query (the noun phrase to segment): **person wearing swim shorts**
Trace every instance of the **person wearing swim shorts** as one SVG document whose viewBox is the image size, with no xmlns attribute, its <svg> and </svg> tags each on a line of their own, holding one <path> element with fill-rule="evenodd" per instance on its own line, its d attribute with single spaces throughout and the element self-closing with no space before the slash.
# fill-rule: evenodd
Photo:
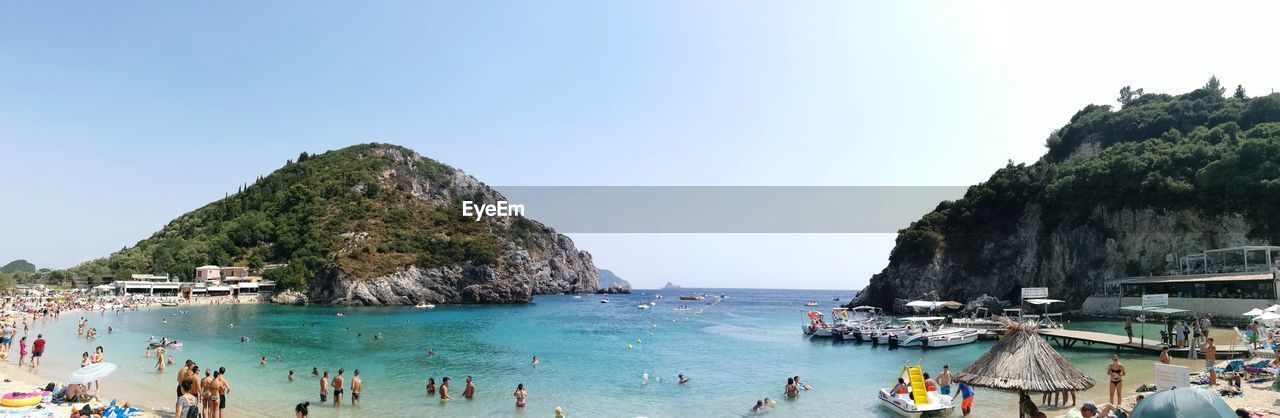
<svg viewBox="0 0 1280 418">
<path fill-rule="evenodd" d="M 34 373 L 38 367 L 42 356 L 44 352 L 46 343 L 41 334 L 37 334 L 37 338 L 32 345 L 32 356 L 30 366 L 30 370 Z"/>
<path fill-rule="evenodd" d="M 334 397 L 333 404 L 335 407 L 340 406 L 341 399 L 343 392 L 343 377 L 344 369 L 340 368 L 337 374 L 332 381 L 333 395 Z"/>
<path fill-rule="evenodd" d="M 219 394 L 217 414 L 217 418 L 222 418 L 227 404 L 226 396 L 230 391 L 229 384 L 225 378 L 225 367 L 219 367 L 217 377 L 215 380 L 218 382 Z"/>
<path fill-rule="evenodd" d="M 329 374 L 326 370 L 320 378 L 320 402 L 327 402 L 328 396 L 328 388 Z"/>
<path fill-rule="evenodd" d="M 937 382 L 939 386 L 939 393 L 942 395 L 951 395 L 951 384 L 953 380 L 953 376 L 949 369 L 949 365 L 944 364 L 942 373 L 938 376 Z"/>
<path fill-rule="evenodd" d="M 353 378 L 351 387 L 352 389 L 352 405 L 358 405 L 361 389 L 362 384 L 361 380 L 359 376 L 359 370 L 356 368 L 353 372 Z"/>
<path fill-rule="evenodd" d="M 974 402 L 974 389 L 965 382 L 959 382 L 956 395 L 962 398 L 961 409 L 964 416 L 969 416 Z"/>
</svg>

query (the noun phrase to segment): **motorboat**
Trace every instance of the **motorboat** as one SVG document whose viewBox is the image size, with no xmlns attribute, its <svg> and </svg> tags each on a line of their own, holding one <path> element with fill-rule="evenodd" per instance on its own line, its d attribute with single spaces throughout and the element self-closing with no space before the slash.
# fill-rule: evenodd
<svg viewBox="0 0 1280 418">
<path fill-rule="evenodd" d="M 642 310 L 646 310 L 651 308 L 651 306 L 647 304 L 641 304 L 637 306 L 637 308 Z"/>
<path fill-rule="evenodd" d="M 691 309 L 686 305 L 680 305 L 671 309 L 674 311 L 688 311 Z"/>
<path fill-rule="evenodd" d="M 804 306 L 809 307 L 813 307 L 818 306 L 818 303 L 815 301 L 811 300 L 811 301 L 804 304 Z"/>
<path fill-rule="evenodd" d="M 610 303 L 609 299 L 605 298 L 606 299 L 601 299 L 600 302 L 605 304 Z"/>
<path fill-rule="evenodd" d="M 581 296 L 579 295 L 575 295 L 571 298 L 576 299 L 581 299 Z"/>
<path fill-rule="evenodd" d="M 434 309 L 436 306 L 434 304 L 426 303 L 422 303 L 415 305 L 415 308 L 424 309 Z"/>
<path fill-rule="evenodd" d="M 806 336 L 819 337 L 831 337 L 833 331 L 832 326 L 825 322 L 823 313 L 816 311 L 807 311 L 808 323 L 802 326 L 802 331 Z"/>
<path fill-rule="evenodd" d="M 940 335 L 935 335 L 929 336 L 926 340 L 922 342 L 922 346 L 928 348 L 936 348 L 953 346 L 966 344 L 975 342 L 980 335 L 980 331 L 975 329 L 962 329 L 962 332 L 954 333 L 948 333 Z"/>
<path fill-rule="evenodd" d="M 679 298 L 681 300 L 686 300 L 690 301 L 699 300 L 703 300 L 706 298 L 700 295 L 680 295 Z"/>
<path fill-rule="evenodd" d="M 898 377 L 906 382 L 906 387 L 895 386 L 891 388 L 883 388 L 879 390 L 878 395 L 882 407 L 900 416 L 907 417 L 938 416 L 949 416 L 953 414 L 955 406 L 952 397 L 940 394 L 935 390 L 929 390 L 925 385 L 921 370 L 921 366 L 918 364 L 914 366 L 904 366 L 902 371 Z"/>
</svg>

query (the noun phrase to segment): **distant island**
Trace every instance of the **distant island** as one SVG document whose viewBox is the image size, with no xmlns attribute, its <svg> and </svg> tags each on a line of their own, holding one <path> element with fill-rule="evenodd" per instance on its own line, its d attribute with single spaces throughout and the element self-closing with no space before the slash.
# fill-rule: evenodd
<svg viewBox="0 0 1280 418">
<path fill-rule="evenodd" d="M 599 283 L 599 289 L 596 293 L 619 294 L 629 294 L 631 291 L 631 284 L 618 276 L 611 271 L 606 269 L 598 269 Z"/>
<path fill-rule="evenodd" d="M 261 275 L 286 291 L 276 294 L 276 302 L 352 305 L 411 305 L 419 303 L 528 303 L 535 294 L 597 291 L 597 272 L 589 253 L 577 250 L 569 238 L 536 221 L 521 216 L 473 218 L 462 217 L 462 202 L 493 203 L 507 200 L 502 195 L 468 174 L 397 145 L 370 143 L 309 156 L 305 151 L 276 171 L 240 188 L 238 192 L 174 219 L 150 237 L 113 254 L 69 269 L 72 276 L 114 275 L 118 280 L 139 273 L 165 274 L 189 281 L 198 265 L 245 266 L 251 271 L 273 266 Z"/>
<path fill-rule="evenodd" d="M 681 289 L 681 286 L 670 282 L 667 282 L 663 288 L 661 288 L 665 290 L 668 289 Z"/>
</svg>

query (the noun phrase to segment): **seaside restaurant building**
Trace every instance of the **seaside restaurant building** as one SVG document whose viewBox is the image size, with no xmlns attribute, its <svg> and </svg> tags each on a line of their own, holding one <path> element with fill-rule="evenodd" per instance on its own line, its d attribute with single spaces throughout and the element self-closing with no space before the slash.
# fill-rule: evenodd
<svg viewBox="0 0 1280 418">
<path fill-rule="evenodd" d="M 116 281 L 112 284 L 115 288 L 118 295 L 142 295 L 179 296 L 182 284 L 166 275 L 164 276 L 145 274 L 132 274 L 130 280 Z"/>
<path fill-rule="evenodd" d="M 1164 276 L 1126 277 L 1106 280 L 1102 294 L 1093 296 L 1086 300 L 1083 310 L 1090 314 L 1116 314 L 1120 307 L 1141 304 L 1143 294 L 1168 294 L 1170 308 L 1186 309 L 1193 313 L 1240 318 L 1243 312 L 1255 307 L 1266 307 L 1280 300 L 1280 246 L 1243 246 L 1210 250 L 1181 257 L 1178 261 L 1177 274 Z"/>
</svg>

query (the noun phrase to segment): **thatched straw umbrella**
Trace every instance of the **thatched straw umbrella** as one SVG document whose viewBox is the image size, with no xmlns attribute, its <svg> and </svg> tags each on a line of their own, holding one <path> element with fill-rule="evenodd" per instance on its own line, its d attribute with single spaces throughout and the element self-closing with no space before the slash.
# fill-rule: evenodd
<svg viewBox="0 0 1280 418">
<path fill-rule="evenodd" d="M 1087 376 L 1072 363 L 1056 351 L 1038 334 L 1034 323 L 1016 323 L 1005 320 L 1006 331 L 1002 339 L 985 354 L 955 376 L 956 380 L 974 386 L 1025 392 L 1048 392 L 1085 390 L 1094 386 L 1096 380 Z"/>
</svg>

